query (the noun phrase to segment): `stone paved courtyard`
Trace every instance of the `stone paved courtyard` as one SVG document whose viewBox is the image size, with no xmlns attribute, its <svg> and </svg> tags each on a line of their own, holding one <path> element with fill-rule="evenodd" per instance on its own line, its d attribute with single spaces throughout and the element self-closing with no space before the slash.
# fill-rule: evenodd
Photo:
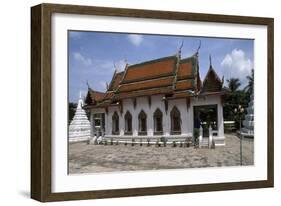
<svg viewBox="0 0 281 206">
<path fill-rule="evenodd" d="M 205 167 L 232 166 L 240 166 L 240 140 L 235 134 L 226 134 L 226 146 L 218 147 L 214 149 L 196 149 L 193 147 L 172 147 L 172 145 L 168 145 L 165 147 L 157 147 L 154 145 L 149 146 L 145 145 L 141 146 L 139 145 L 131 146 L 129 143 L 126 147 L 124 144 L 114 145 L 89 145 L 84 142 L 76 143 L 71 143 L 69 146 L 69 174 L 102 172 L 121 171 L 149 170 L 160 169 L 192 168 Z M 251 139 L 243 139 L 243 165 L 254 165 L 254 141 Z"/>
</svg>

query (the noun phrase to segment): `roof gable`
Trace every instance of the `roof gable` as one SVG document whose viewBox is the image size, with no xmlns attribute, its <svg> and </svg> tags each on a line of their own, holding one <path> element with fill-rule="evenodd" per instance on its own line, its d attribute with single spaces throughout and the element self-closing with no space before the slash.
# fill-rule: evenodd
<svg viewBox="0 0 281 206">
<path fill-rule="evenodd" d="M 192 57 L 189 58 L 181 60 L 179 66 L 177 74 L 178 78 L 178 79 L 191 78 L 192 78 L 192 75 L 193 77 L 195 71 L 194 70 L 194 60 L 196 60 Z"/>
<path fill-rule="evenodd" d="M 210 67 L 207 73 L 203 83 L 203 87 L 202 92 L 214 92 L 221 91 L 222 87 L 222 82 L 213 68 L 211 64 Z"/>
<path fill-rule="evenodd" d="M 123 71 L 121 72 L 116 72 L 116 70 L 109 85 L 108 90 L 109 91 L 115 91 L 118 87 L 123 77 L 124 73 Z"/>
<path fill-rule="evenodd" d="M 93 89 L 89 89 L 86 97 L 85 102 L 87 104 L 97 104 L 95 103 L 103 101 L 104 97 L 105 97 L 105 93 L 92 90 Z"/>
</svg>

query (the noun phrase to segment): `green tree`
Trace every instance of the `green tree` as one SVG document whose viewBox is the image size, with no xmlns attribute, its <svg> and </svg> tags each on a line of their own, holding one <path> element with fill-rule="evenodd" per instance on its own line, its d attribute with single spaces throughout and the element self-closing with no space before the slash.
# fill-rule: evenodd
<svg viewBox="0 0 281 206">
<path fill-rule="evenodd" d="M 227 120 L 232 121 L 234 116 L 233 117 L 234 113 L 233 112 L 236 105 L 239 104 L 239 95 L 238 90 L 241 84 L 239 79 L 237 78 L 231 78 L 227 80 L 227 86 L 226 90 L 228 91 L 227 94 L 224 105 L 224 119 Z"/>
<path fill-rule="evenodd" d="M 238 106 L 240 105 L 245 109 L 248 105 L 250 98 L 250 93 L 246 92 L 246 89 L 240 89 L 241 83 L 239 79 L 237 78 L 232 78 L 228 80 L 227 81 L 227 88 L 228 92 L 227 96 L 225 100 L 224 107 L 224 119 L 226 120 L 233 121 L 233 119 L 236 123 L 236 128 L 240 127 L 239 126 L 239 124 L 238 119 L 235 118 L 234 109 L 239 107 Z M 252 76 L 249 76 L 249 78 L 247 77 L 250 85 L 251 83 L 253 87 L 253 82 L 254 81 L 250 82 Z M 249 90 L 251 87 L 252 86 L 249 86 Z"/>
<path fill-rule="evenodd" d="M 74 116 L 76 110 L 77 104 L 78 103 L 69 102 L 68 107 L 68 121 L 69 125 Z"/>
<path fill-rule="evenodd" d="M 227 80 L 228 85 L 228 89 L 229 89 L 231 93 L 235 93 L 241 85 L 240 80 L 237 78 L 231 78 Z"/>
<path fill-rule="evenodd" d="M 251 70 L 251 75 L 249 75 L 246 77 L 248 81 L 248 83 L 246 87 L 244 88 L 244 92 L 245 90 L 250 96 L 253 92 L 254 86 L 254 69 Z"/>
</svg>

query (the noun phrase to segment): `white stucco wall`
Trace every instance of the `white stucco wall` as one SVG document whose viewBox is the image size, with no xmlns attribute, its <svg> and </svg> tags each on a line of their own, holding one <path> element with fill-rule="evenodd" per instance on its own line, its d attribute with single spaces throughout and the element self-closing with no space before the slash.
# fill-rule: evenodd
<svg viewBox="0 0 281 206">
<path fill-rule="evenodd" d="M 118 107 L 113 107 L 109 108 L 108 112 L 108 116 L 106 125 L 107 131 L 106 129 L 106 134 L 111 135 L 112 133 L 111 129 L 112 121 L 112 116 L 116 110 L 119 116 L 119 120 L 120 136 L 124 135 L 125 121 L 124 117 L 127 111 L 131 112 L 132 118 L 132 128 L 133 136 L 138 136 L 138 131 L 139 127 L 138 118 L 139 113 L 143 110 L 147 116 L 147 136 L 153 136 L 154 130 L 154 124 L 153 115 L 157 108 L 161 110 L 163 114 L 163 133 L 165 136 L 169 136 L 171 127 L 170 113 L 173 107 L 176 105 L 181 114 L 181 118 L 182 122 L 181 124 L 182 136 L 191 136 L 192 132 L 191 131 L 191 125 L 189 119 L 190 114 L 187 108 L 185 99 L 175 100 L 168 100 L 168 110 L 166 114 L 165 109 L 165 105 L 162 99 L 163 95 L 156 95 L 151 97 L 151 106 L 149 106 L 148 97 L 141 97 L 136 99 L 136 106 L 134 109 L 133 100 L 131 99 L 125 99 L 123 102 L 123 114 L 121 115 Z"/>
<path fill-rule="evenodd" d="M 171 126 L 171 122 L 170 113 L 174 106 L 176 106 L 180 112 L 181 116 L 181 135 L 184 136 L 192 136 L 191 124 L 190 117 L 190 107 L 188 110 L 187 106 L 186 101 L 185 99 L 179 99 L 175 100 L 169 100 L 168 103 L 169 107 L 168 108 L 166 126 L 167 130 L 168 130 L 166 134 L 164 135 L 170 135 Z"/>
<path fill-rule="evenodd" d="M 180 112 L 181 116 L 181 136 L 192 136 L 193 132 L 193 124 L 194 126 L 193 118 L 194 114 L 193 106 L 208 105 L 218 105 L 217 109 L 218 113 L 218 136 L 224 137 L 223 118 L 223 110 L 221 104 L 221 96 L 208 96 L 195 98 L 191 98 L 189 108 L 187 108 L 187 104 L 185 99 L 181 99 L 171 100 L 168 101 L 168 109 L 167 114 L 165 110 L 165 105 L 163 99 L 163 95 L 155 95 L 151 97 L 151 106 L 149 106 L 149 102 L 147 97 L 142 97 L 136 98 L 136 106 L 134 109 L 133 99 L 123 99 L 123 113 L 121 114 L 118 106 L 112 106 L 108 108 L 108 114 L 106 114 L 104 109 L 91 109 L 91 122 L 93 122 L 93 115 L 96 113 L 105 113 L 105 131 L 105 135 L 112 135 L 112 116 L 116 110 L 119 116 L 119 129 L 120 133 L 119 136 L 124 136 L 125 122 L 124 118 L 127 111 L 131 112 L 132 118 L 132 132 L 134 137 L 138 136 L 138 127 L 139 125 L 138 120 L 138 116 L 142 109 L 146 113 L 147 117 L 147 136 L 153 136 L 154 128 L 154 124 L 153 115 L 157 108 L 161 110 L 163 114 L 163 136 L 170 136 L 171 124 L 170 113 L 174 106 L 176 106 Z M 93 126 L 93 123 L 90 124 Z"/>
</svg>

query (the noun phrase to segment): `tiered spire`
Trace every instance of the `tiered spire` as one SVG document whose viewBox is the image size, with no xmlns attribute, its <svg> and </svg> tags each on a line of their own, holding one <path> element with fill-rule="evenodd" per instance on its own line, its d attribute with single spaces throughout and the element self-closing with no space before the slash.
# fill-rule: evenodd
<svg viewBox="0 0 281 206">
<path fill-rule="evenodd" d="M 247 110 L 247 114 L 245 116 L 245 120 L 243 120 L 243 122 L 242 135 L 247 136 L 253 137 L 254 135 L 254 95 L 252 94 L 250 98 L 251 98 L 251 99 L 248 106 L 246 110 Z"/>
<path fill-rule="evenodd" d="M 75 114 L 69 126 L 69 142 L 84 141 L 89 140 L 90 136 L 90 123 L 88 119 L 85 111 L 83 108 L 84 102 L 82 97 L 82 93 L 80 91 L 80 97 L 78 101 L 78 103 Z"/>
</svg>

